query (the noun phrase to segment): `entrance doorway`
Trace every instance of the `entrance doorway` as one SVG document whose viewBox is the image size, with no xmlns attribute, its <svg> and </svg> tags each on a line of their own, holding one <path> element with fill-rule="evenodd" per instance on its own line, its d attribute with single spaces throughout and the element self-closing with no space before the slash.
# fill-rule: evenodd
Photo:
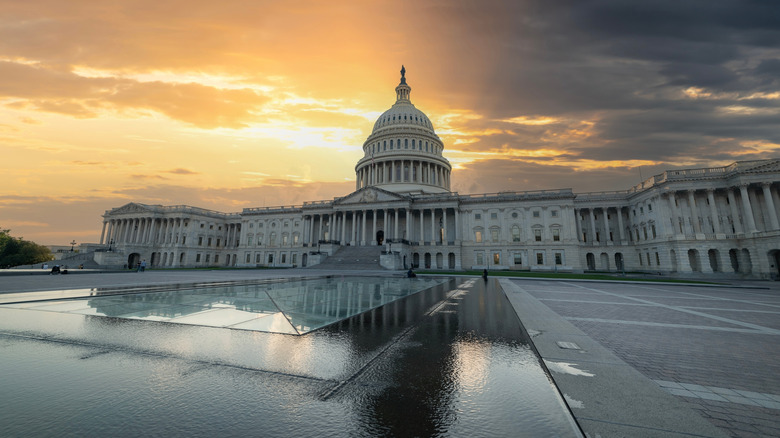
<svg viewBox="0 0 780 438">
<path fill-rule="evenodd" d="M 128 269 L 135 269 L 138 264 L 140 261 L 140 254 L 138 253 L 133 253 L 128 256 L 128 263 L 127 265 Z"/>
<path fill-rule="evenodd" d="M 380 231 L 377 231 L 376 236 L 377 245 L 382 245 L 384 241 L 384 233 L 382 230 L 378 230 Z"/>
</svg>

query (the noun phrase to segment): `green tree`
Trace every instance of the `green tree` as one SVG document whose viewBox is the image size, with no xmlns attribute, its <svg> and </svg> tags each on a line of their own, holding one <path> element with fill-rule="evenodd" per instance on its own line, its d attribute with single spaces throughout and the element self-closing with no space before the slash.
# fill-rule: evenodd
<svg viewBox="0 0 780 438">
<path fill-rule="evenodd" d="M 9 229 L 0 229 L 0 267 L 8 267 L 45 262 L 53 259 L 51 252 L 47 247 L 19 238 L 11 237 Z"/>
</svg>

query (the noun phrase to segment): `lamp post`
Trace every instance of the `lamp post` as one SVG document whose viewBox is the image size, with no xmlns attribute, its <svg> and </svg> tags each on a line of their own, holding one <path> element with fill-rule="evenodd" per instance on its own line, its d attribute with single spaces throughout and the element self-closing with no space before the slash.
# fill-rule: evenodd
<svg viewBox="0 0 780 438">
<path fill-rule="evenodd" d="M 70 241 L 71 247 L 71 248 L 70 252 L 74 252 L 74 247 L 77 242 L 74 240 L 73 239 L 71 243 Z"/>
</svg>

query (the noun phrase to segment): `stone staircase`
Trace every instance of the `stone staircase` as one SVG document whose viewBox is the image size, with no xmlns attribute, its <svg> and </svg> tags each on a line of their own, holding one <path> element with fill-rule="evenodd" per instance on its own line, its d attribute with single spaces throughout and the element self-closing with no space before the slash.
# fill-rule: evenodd
<svg viewBox="0 0 780 438">
<path fill-rule="evenodd" d="M 310 269 L 325 270 L 374 270 L 383 269 L 380 264 L 380 256 L 383 246 L 346 246 L 341 248 L 332 255 L 327 258 L 324 262 L 310 267 Z"/>
</svg>

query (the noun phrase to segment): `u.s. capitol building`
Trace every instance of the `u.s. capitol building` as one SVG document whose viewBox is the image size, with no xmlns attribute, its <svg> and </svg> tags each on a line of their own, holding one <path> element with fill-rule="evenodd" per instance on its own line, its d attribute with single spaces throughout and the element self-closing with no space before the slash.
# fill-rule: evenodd
<svg viewBox="0 0 780 438">
<path fill-rule="evenodd" d="M 143 258 L 153 268 L 227 266 L 303 267 L 339 263 L 372 263 L 387 269 L 404 269 L 410 266 L 436 270 L 463 269 L 570 271 L 640 271 L 682 274 L 702 273 L 753 278 L 773 278 L 780 272 L 780 225 L 778 221 L 780 165 L 779 159 L 737 162 L 725 167 L 675 170 L 656 175 L 627 190 L 576 194 L 570 189 L 463 195 L 450 191 L 451 165 L 443 155 L 444 146 L 428 117 L 412 104 L 403 69 L 395 104 L 379 117 L 363 146 L 364 154 L 356 166 L 356 192 L 332 200 L 306 202 L 302 205 L 244 209 L 241 213 L 225 213 L 188 206 L 167 206 L 132 203 L 105 212 L 100 242 L 104 249 L 95 253 L 95 261 L 106 266 L 133 266 Z"/>
</svg>

